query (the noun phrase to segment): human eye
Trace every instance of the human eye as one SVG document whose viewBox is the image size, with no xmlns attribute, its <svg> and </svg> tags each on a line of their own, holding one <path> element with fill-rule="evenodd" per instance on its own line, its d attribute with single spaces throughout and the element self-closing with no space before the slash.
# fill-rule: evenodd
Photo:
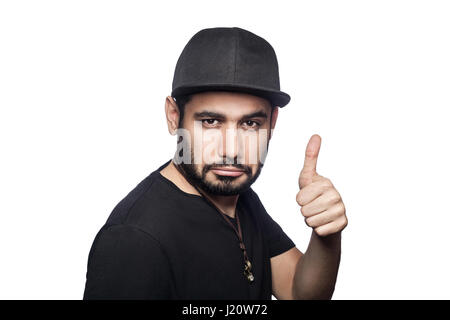
<svg viewBox="0 0 450 320">
<path fill-rule="evenodd" d="M 260 124 L 258 122 L 251 120 L 246 120 L 248 121 L 244 121 L 244 126 L 251 129 L 255 129 L 259 128 Z"/>
<path fill-rule="evenodd" d="M 208 127 L 212 127 L 216 125 L 217 123 L 218 125 L 218 120 L 216 119 L 204 119 L 202 120 L 201 120 L 203 124 L 207 126 Z M 217 121 L 216 123 L 214 122 Z"/>
</svg>

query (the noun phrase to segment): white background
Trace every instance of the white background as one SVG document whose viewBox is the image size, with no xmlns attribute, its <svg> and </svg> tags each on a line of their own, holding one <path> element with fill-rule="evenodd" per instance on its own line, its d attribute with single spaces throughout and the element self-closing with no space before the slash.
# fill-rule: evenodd
<svg viewBox="0 0 450 320">
<path fill-rule="evenodd" d="M 295 200 L 298 175 L 303 164 L 304 149 L 310 136 L 316 132 L 323 137 L 317 172 L 332 180 L 346 203 L 349 224 L 343 233 L 342 259 L 334 299 L 448 299 L 450 282 L 449 232 L 450 212 L 448 202 L 450 170 L 449 134 L 450 82 L 450 4 L 445 1 L 167 1 L 1 1 L 0 8 L 0 134 L 1 139 L 0 194 L 1 233 L 0 299 L 82 299 L 88 253 L 95 235 L 117 203 L 139 182 L 173 155 L 177 140 L 168 133 L 164 111 L 164 99 L 170 92 L 175 64 L 186 42 L 200 29 L 221 26 L 238 26 L 264 37 L 276 50 L 280 67 L 281 86 L 293 99 L 280 113 L 265 167 L 253 187 L 268 211 L 302 251 L 306 250 L 311 230 L 305 225 Z"/>
</svg>

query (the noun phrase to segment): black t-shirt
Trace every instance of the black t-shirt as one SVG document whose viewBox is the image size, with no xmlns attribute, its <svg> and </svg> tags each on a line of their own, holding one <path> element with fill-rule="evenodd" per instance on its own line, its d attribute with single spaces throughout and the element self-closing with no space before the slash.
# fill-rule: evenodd
<svg viewBox="0 0 450 320">
<path fill-rule="evenodd" d="M 170 159 L 137 185 L 114 209 L 104 225 L 96 235 L 89 254 L 84 299 L 235 299 L 239 300 L 256 299 L 270 300 L 272 293 L 270 258 L 280 254 L 295 246 L 294 242 L 284 233 L 282 229 L 267 213 L 255 192 L 250 188 L 239 195 L 237 205 L 242 231 L 243 239 L 255 278 L 253 282 L 249 282 L 244 275 L 244 262 L 237 235 L 222 215 L 200 196 L 184 192 L 159 172 L 170 163 Z M 235 219 L 230 218 L 236 226 Z"/>
</svg>

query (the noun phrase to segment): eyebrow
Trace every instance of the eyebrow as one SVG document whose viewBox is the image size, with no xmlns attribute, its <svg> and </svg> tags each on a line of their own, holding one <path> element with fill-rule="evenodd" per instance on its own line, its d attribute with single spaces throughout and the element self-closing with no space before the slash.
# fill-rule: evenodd
<svg viewBox="0 0 450 320">
<path fill-rule="evenodd" d="M 220 113 L 207 111 L 204 111 L 200 112 L 196 112 L 194 113 L 194 117 L 199 118 L 204 117 L 208 117 L 220 119 L 225 119 L 227 115 Z M 255 118 L 258 117 L 267 119 L 268 117 L 266 112 L 262 111 L 259 111 L 244 115 L 242 118 L 243 119 Z"/>
</svg>

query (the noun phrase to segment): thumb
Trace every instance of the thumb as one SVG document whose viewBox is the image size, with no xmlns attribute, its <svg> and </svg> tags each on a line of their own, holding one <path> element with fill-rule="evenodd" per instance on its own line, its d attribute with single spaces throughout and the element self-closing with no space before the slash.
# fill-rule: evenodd
<svg viewBox="0 0 450 320">
<path fill-rule="evenodd" d="M 311 183 L 312 183 L 312 178 L 317 174 L 316 170 L 317 162 L 321 144 L 321 137 L 315 133 L 310 139 L 306 148 L 305 154 L 304 165 L 301 171 L 299 178 L 299 187 L 302 188 Z"/>
</svg>

